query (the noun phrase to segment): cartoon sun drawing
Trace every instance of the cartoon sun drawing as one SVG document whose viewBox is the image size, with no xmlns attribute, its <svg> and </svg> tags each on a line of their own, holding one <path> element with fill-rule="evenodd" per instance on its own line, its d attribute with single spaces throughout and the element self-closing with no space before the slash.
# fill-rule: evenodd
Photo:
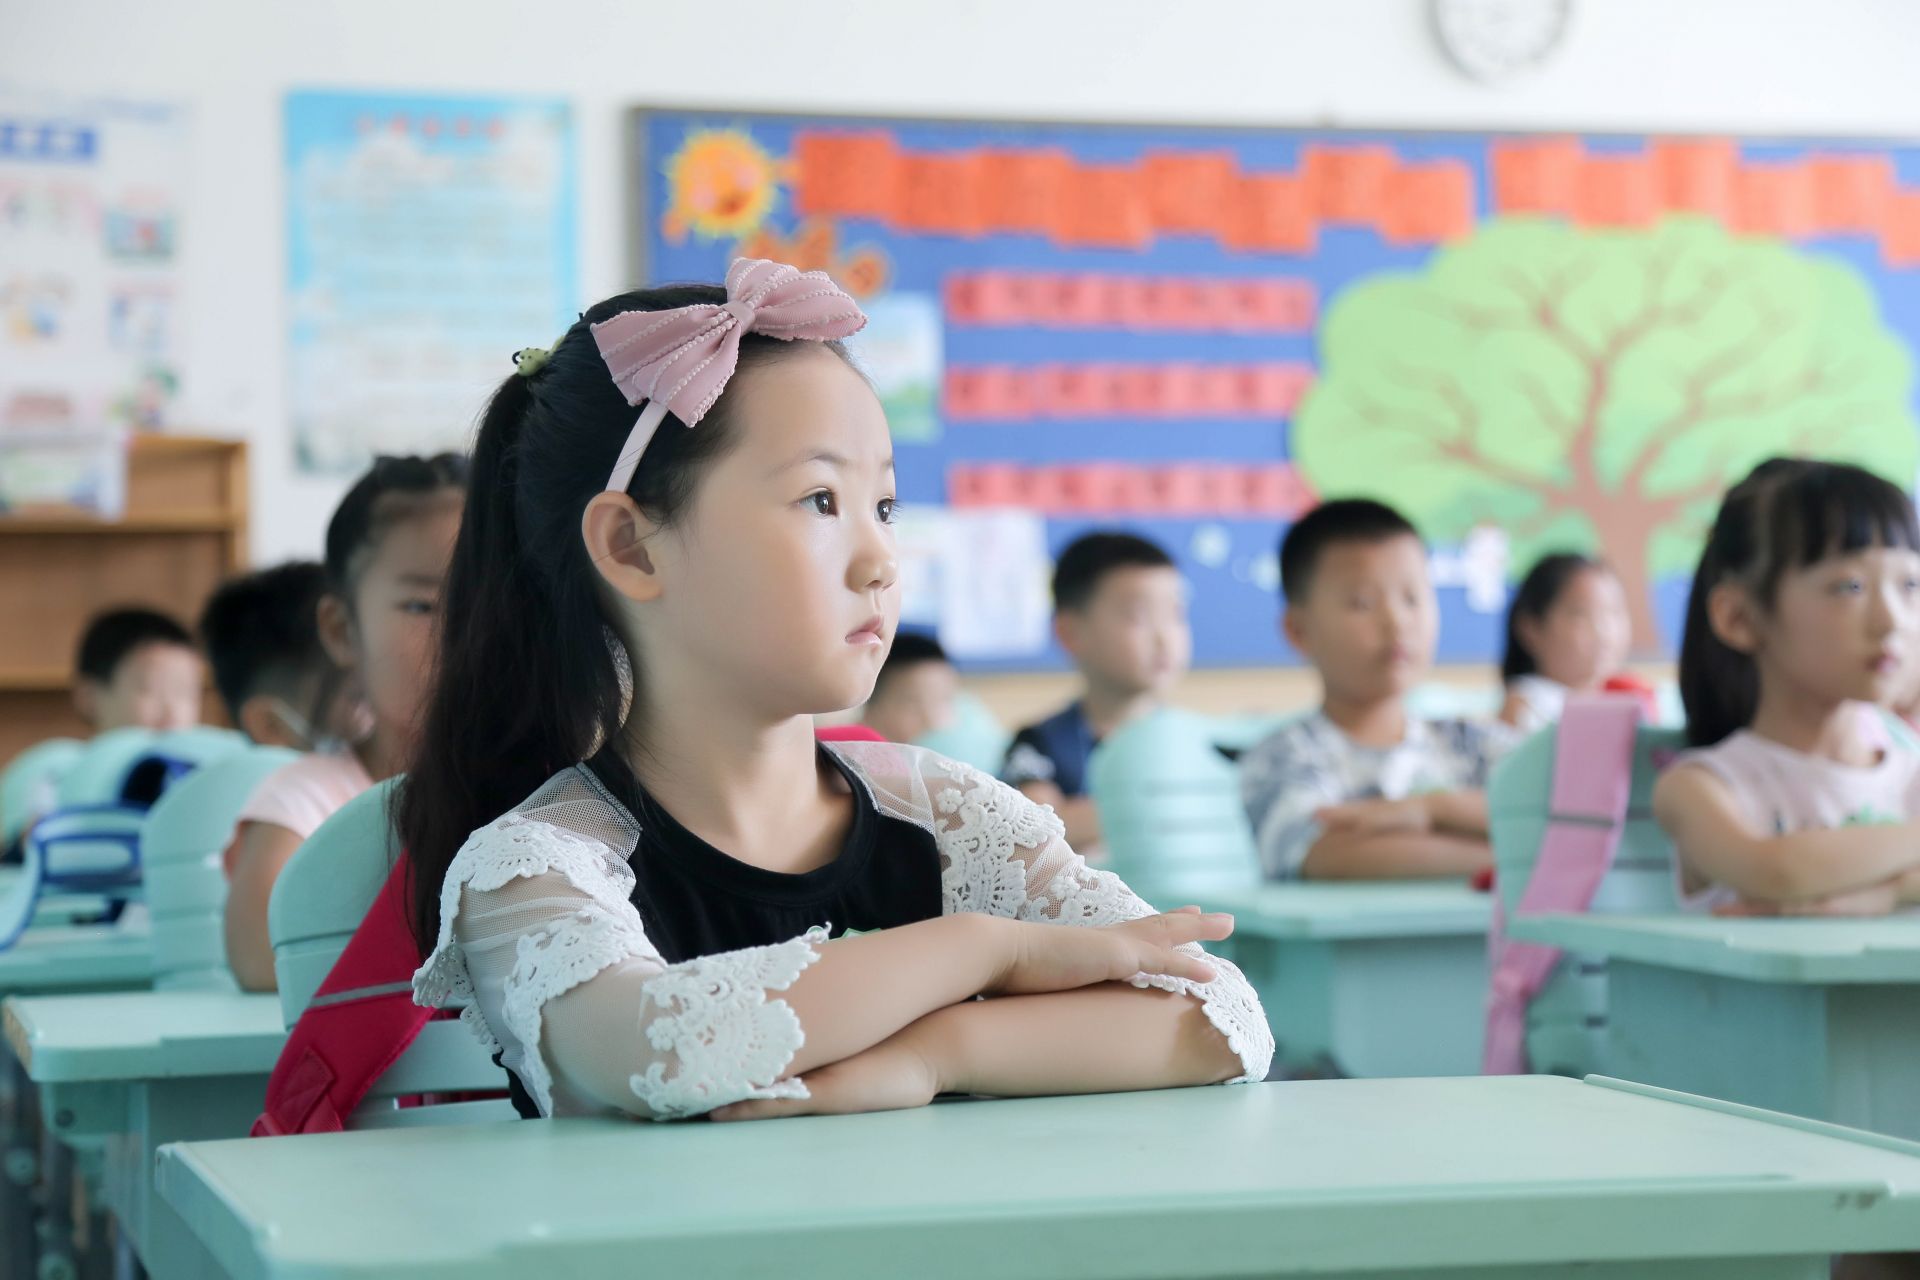
<svg viewBox="0 0 1920 1280">
<path fill-rule="evenodd" d="M 681 243 L 689 231 L 705 239 L 742 238 L 756 229 L 772 209 L 786 167 L 742 129 L 699 129 L 690 132 L 681 147 L 667 160 L 664 171 L 669 185 L 669 198 L 661 229 L 670 243 Z"/>
</svg>

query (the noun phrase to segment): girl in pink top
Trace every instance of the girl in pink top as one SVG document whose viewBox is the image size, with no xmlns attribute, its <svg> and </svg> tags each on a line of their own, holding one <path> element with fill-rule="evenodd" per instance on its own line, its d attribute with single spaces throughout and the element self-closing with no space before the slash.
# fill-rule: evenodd
<svg viewBox="0 0 1920 1280">
<path fill-rule="evenodd" d="M 273 990 L 276 984 L 266 913 L 273 882 L 296 849 L 323 821 L 358 793 L 404 770 L 427 687 L 441 588 L 459 525 L 468 469 L 464 457 L 448 454 L 435 457 L 381 457 L 345 496 L 328 525 L 325 559 L 327 590 L 317 610 L 321 640 L 340 677 L 366 704 L 365 728 L 353 742 L 324 745 L 266 778 L 247 803 L 227 858 L 230 884 L 224 924 L 228 961 L 243 990 Z"/>
<path fill-rule="evenodd" d="M 1920 757 L 1892 740 L 1876 707 L 1900 689 L 1920 657 L 1920 532 L 1910 498 L 1893 484 L 1855 466 L 1776 458 L 1762 464 L 1726 495 L 1692 586 L 1679 669 L 1690 747 L 1655 785 L 1654 814 L 1674 842 L 1682 901 L 1692 909 L 1747 914 L 1884 914 L 1920 897 Z"/>
</svg>

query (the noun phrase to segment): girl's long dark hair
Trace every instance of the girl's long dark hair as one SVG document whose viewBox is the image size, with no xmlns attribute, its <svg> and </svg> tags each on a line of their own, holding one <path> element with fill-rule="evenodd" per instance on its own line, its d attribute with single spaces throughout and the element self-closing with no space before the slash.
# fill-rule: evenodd
<svg viewBox="0 0 1920 1280">
<path fill-rule="evenodd" d="M 1920 550 L 1920 532 L 1911 498 L 1892 483 L 1855 465 L 1776 457 L 1763 462 L 1727 493 L 1717 514 L 1690 591 L 1678 669 L 1679 688 L 1686 711 L 1688 742 L 1694 746 L 1711 746 L 1750 724 L 1759 703 L 1759 677 L 1754 658 L 1731 648 L 1714 633 L 1707 608 L 1714 588 L 1730 580 L 1747 589 L 1759 609 L 1771 610 L 1783 575 L 1833 556 L 1881 546 Z"/>
<path fill-rule="evenodd" d="M 441 883 L 455 854 L 472 833 L 516 805 L 559 770 L 580 762 L 618 734 L 627 700 L 610 635 L 613 620 L 603 612 L 581 530 L 583 508 L 601 490 L 640 411 L 628 405 L 602 361 L 589 326 L 624 312 L 727 302 L 717 286 L 674 286 L 633 291 L 597 304 L 571 327 L 532 376 L 508 375 L 482 416 L 472 457 L 470 487 L 445 589 L 435 680 L 413 762 L 398 798 L 396 822 L 411 865 L 409 918 L 423 953 L 436 943 Z M 683 514 L 706 467 L 730 448 L 737 434 L 724 393 L 692 432 L 670 414 L 655 434 L 627 491 L 650 520 L 668 526 Z M 740 343 L 741 372 L 804 346 L 749 333 Z"/>
<path fill-rule="evenodd" d="M 1567 587 L 1581 572 L 1606 569 L 1604 562 L 1579 553 L 1554 553 L 1542 557 L 1529 571 L 1516 591 L 1507 616 L 1505 645 L 1502 663 L 1502 681 L 1508 683 L 1539 671 L 1538 657 L 1525 646 L 1520 634 L 1522 621 L 1542 622 Z"/>
</svg>

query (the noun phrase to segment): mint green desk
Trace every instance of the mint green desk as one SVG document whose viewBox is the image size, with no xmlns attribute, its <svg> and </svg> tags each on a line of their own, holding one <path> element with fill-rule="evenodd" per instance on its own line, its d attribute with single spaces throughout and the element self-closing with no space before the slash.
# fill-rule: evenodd
<svg viewBox="0 0 1920 1280">
<path fill-rule="evenodd" d="M 1401 882 L 1287 882 L 1203 896 L 1200 906 L 1236 915 L 1235 931 L 1224 952 L 1244 970 L 1262 999 L 1277 1042 L 1277 1060 L 1284 1071 L 1307 1068 L 1328 1057 L 1345 1074 L 1361 1077 L 1469 1075 L 1479 1071 L 1487 984 L 1486 934 L 1491 914 L 1491 897 L 1452 880 Z"/>
<path fill-rule="evenodd" d="M 1920 1140 L 1920 916 L 1851 920 L 1732 919 L 1689 916 L 1545 916 L 1513 920 L 1512 935 L 1607 957 L 1610 1069 L 1632 1079 Z"/>
<path fill-rule="evenodd" d="M 131 993 L 8 999 L 4 1006 L 5 1040 L 37 1089 L 48 1129 L 63 1142 L 81 1146 L 105 1143 L 105 1199 L 136 1253 L 157 1280 L 206 1274 L 212 1264 L 172 1211 L 152 1197 L 153 1152 L 164 1142 L 244 1135 L 261 1109 L 266 1081 L 287 1035 L 276 995 L 209 992 L 135 992 Z"/>
<path fill-rule="evenodd" d="M 11 995 L 113 990 L 147 986 L 151 980 L 151 938 L 144 928 L 131 925 L 52 925 L 28 930 L 11 949 L 0 953 L 0 998 Z M 33 1203 L 36 1186 L 67 1186 L 74 1172 L 71 1154 L 58 1143 L 44 1143 L 32 1086 L 13 1057 L 0 1052 L 0 1207 L 0 1273 L 31 1274 L 37 1211 Z M 53 1195 L 48 1201 L 49 1240 L 71 1236 L 67 1219 L 68 1197 Z"/>
<path fill-rule="evenodd" d="M 1825 1280 L 1828 1253 L 1920 1247 L 1920 1146 L 1629 1085 L 1540 1077 L 1306 1082 L 1083 1098 L 947 1103 L 911 1111 L 725 1126 L 589 1120 L 421 1128 L 167 1146 L 159 1152 L 158 1187 L 234 1280 L 637 1275 L 873 1279 L 1123 1280 L 1279 1277 L 1640 1280 Z"/>
</svg>

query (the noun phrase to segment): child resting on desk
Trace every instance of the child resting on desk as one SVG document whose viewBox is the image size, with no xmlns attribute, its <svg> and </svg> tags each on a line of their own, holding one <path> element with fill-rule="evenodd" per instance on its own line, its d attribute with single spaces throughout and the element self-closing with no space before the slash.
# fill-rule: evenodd
<svg viewBox="0 0 1920 1280">
<path fill-rule="evenodd" d="M 1898 743 L 1876 706 L 1900 690 L 1920 655 L 1920 532 L 1910 498 L 1890 482 L 1854 466 L 1775 458 L 1760 465 L 1724 498 L 1692 585 L 1679 666 L 1690 749 L 1655 783 L 1654 815 L 1674 842 L 1682 903 L 1690 909 L 1735 914 L 1883 914 L 1920 899 L 1920 755 Z"/>
<path fill-rule="evenodd" d="M 1424 545 L 1404 516 L 1375 501 L 1351 499 L 1324 503 L 1291 526 L 1281 544 L 1284 636 L 1315 666 L 1325 691 L 1321 710 L 1278 731 L 1241 758 L 1243 796 L 1267 876 L 1275 878 L 1388 878 L 1473 875 L 1491 866 L 1484 790 L 1491 763 L 1508 738 L 1503 728 L 1460 720 L 1419 721 L 1408 714 L 1404 699 L 1431 667 L 1437 639 L 1438 609 Z"/>
<path fill-rule="evenodd" d="M 1273 1049 L 1265 1017 L 1244 977 L 1194 944 L 1228 936 L 1231 920 L 1188 911 L 1157 915 L 1114 876 L 1085 866 L 1051 812 L 977 771 L 913 746 L 878 742 L 816 743 L 812 719 L 864 701 L 896 628 L 899 604 L 892 448 L 880 402 L 838 342 L 865 323 L 857 304 L 822 273 L 740 259 L 725 285 L 642 289 L 598 303 L 549 350 L 528 349 L 490 402 L 477 438 L 472 485 L 448 580 L 436 687 L 399 803 L 399 835 L 412 860 L 414 932 L 428 958 L 414 979 L 421 1004 L 471 1003 L 462 1018 L 507 1068 L 523 1114 L 750 1117 L 917 1107 L 944 1091 L 1007 1095 L 1096 1092 L 1262 1079 Z"/>
</svg>

